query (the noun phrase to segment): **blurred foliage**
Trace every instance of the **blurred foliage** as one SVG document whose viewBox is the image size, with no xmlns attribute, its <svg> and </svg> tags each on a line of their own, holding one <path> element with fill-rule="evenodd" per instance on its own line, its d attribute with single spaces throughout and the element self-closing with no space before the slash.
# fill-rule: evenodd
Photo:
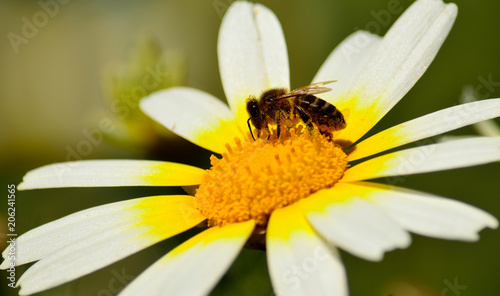
<svg viewBox="0 0 500 296">
<path fill-rule="evenodd" d="M 179 51 L 163 51 L 156 39 L 144 39 L 138 41 L 127 62 L 119 65 L 110 66 L 110 68 L 105 74 L 103 83 L 110 115 L 120 125 L 109 135 L 109 139 L 127 147 L 132 147 L 139 151 L 152 150 L 159 145 L 165 144 L 164 140 L 174 135 L 144 114 L 139 107 L 140 100 L 146 96 L 156 91 L 170 87 L 184 84 L 186 75 L 186 63 L 185 58 Z"/>
<path fill-rule="evenodd" d="M 225 100 L 218 73 L 216 47 L 221 17 L 231 0 L 159 1 L 71 1 L 60 5 L 47 22 L 15 49 L 8 37 L 11 32 L 22 36 L 23 25 L 42 9 L 38 1 L 0 1 L 1 36 L 0 45 L 0 116 L 2 123 L 0 134 L 0 174 L 3 184 L 18 184 L 26 171 L 45 164 L 68 160 L 90 134 L 96 136 L 95 130 L 101 120 L 110 118 L 118 133 L 121 121 L 110 116 L 113 99 L 129 89 L 141 76 L 142 65 L 153 63 L 165 52 L 180 52 L 186 63 L 174 73 L 183 79 L 169 82 L 198 88 Z M 408 249 L 389 252 L 381 262 L 369 262 L 342 252 L 352 295 L 409 296 L 414 295 L 455 295 L 450 291 L 444 294 L 448 282 L 466 285 L 463 295 L 500 295 L 497 279 L 500 272 L 499 231 L 484 230 L 478 243 L 467 243 L 426 238 L 413 235 L 413 243 Z M 500 41 L 498 37 L 500 2 L 495 0 L 457 1 L 459 12 L 457 21 L 435 60 L 417 84 L 405 97 L 369 134 L 405 121 L 458 103 L 464 85 L 481 86 L 488 77 L 500 83 Z M 357 29 L 368 29 L 382 36 L 399 15 L 385 12 L 391 4 L 406 9 L 412 1 L 404 0 L 362 0 L 352 1 L 330 0 L 263 0 L 263 4 L 272 9 L 281 21 L 289 51 L 292 88 L 307 85 L 331 50 L 348 35 Z M 76 211 L 106 203 L 148 195 L 183 193 L 180 188 L 96 188 L 25 191 L 17 193 L 17 230 L 19 234 L 40 225 Z M 498 178 L 500 167 L 496 164 L 408 177 L 399 185 L 454 198 L 479 207 L 500 218 L 500 207 Z M 165 253 L 190 236 L 191 232 L 175 237 L 92 274 L 39 295 L 89 295 L 107 293 L 115 272 L 124 268 L 127 274 L 136 275 Z M 164 159 L 208 167 L 208 152 L 173 135 L 147 155 L 102 139 L 80 158 L 85 159 L 119 158 Z M 263 252 L 244 250 L 214 291 L 212 295 L 273 295 Z M 139 125 L 130 116 L 125 139 L 131 143 L 148 146 L 150 135 L 140 135 L 145 118 L 137 114 Z M 115 85 L 102 91 L 103 73 L 115 73 Z M 6 286 L 5 272 L 1 274 L 0 294 L 15 295 L 16 291 Z M 128 60 L 131 66 L 124 66 L 123 72 L 106 72 L 111 64 L 121 64 Z M 471 126 L 449 133 L 453 135 L 471 135 L 476 133 Z M 500 88 L 496 86 L 488 89 L 487 97 L 500 97 Z M 141 47 L 145 36 L 158 41 L 158 45 Z M 5 222 L 6 202 L 0 205 L 0 217 Z M 146 132 L 160 133 L 149 125 Z M 27 267 L 18 268 L 19 274 Z"/>
</svg>

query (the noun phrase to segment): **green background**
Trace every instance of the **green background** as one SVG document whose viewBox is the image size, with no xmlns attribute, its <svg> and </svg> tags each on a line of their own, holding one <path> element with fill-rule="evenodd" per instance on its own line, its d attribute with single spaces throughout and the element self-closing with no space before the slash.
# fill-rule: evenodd
<svg viewBox="0 0 500 296">
<path fill-rule="evenodd" d="M 81 131 L 96 128 L 98 121 L 109 116 L 109 95 L 106 91 L 106 76 L 112 66 L 126 61 L 137 42 L 145 36 L 157 39 L 164 49 L 181 52 L 186 60 L 186 74 L 185 85 L 201 89 L 220 98 L 224 97 L 217 67 L 216 42 L 222 14 L 230 1 L 71 1 L 59 7 L 59 12 L 15 53 L 7 37 L 10 31 L 20 34 L 24 17 L 30 18 L 41 9 L 36 1 L 10 1 L 0 1 L 0 144 L 0 157 L 2 186 L 19 183 L 25 172 L 45 164 L 63 161 L 67 158 L 67 147 L 74 147 L 85 138 Z M 498 230 L 484 230 L 478 243 L 467 243 L 434 239 L 413 235 L 413 244 L 408 248 L 387 253 L 382 262 L 369 262 L 341 252 L 348 276 L 350 295 L 460 295 L 447 288 L 454 280 L 467 289 L 458 291 L 463 295 L 500 295 L 498 280 L 500 272 L 500 236 Z M 479 86 L 482 78 L 500 82 L 500 2 L 495 0 L 466 1 L 456 1 L 459 8 L 458 18 L 449 36 L 431 66 L 411 91 L 375 128 L 371 133 L 437 110 L 458 104 L 462 88 L 466 85 Z M 391 13 L 387 23 L 376 18 L 391 2 L 406 9 L 412 1 L 283 1 L 261 1 L 274 11 L 281 22 L 288 46 L 292 89 L 308 84 L 331 50 L 348 35 L 371 24 L 372 32 L 383 35 L 398 16 Z M 65 189 L 18 192 L 16 207 L 16 233 L 21 234 L 37 226 L 82 209 L 115 201 L 156 194 L 178 194 L 184 191 L 173 188 L 97 188 L 93 189 Z M 453 198 L 480 207 L 500 218 L 500 162 L 482 166 L 406 177 L 404 182 L 398 185 Z M 114 279 L 117 272 L 135 276 L 173 247 L 192 235 L 188 232 L 149 248 L 124 260 L 82 278 L 39 294 L 44 295 L 114 295 L 123 285 Z M 86 159 L 162 159 L 192 164 L 207 168 L 210 153 L 172 135 L 162 146 L 149 151 L 133 149 L 107 140 L 93 147 Z M 212 295 L 273 295 L 267 271 L 265 252 L 244 250 L 214 291 Z M 1 247 L 5 247 L 7 192 L 5 187 L 4 201 L 0 203 Z M 0 294 L 15 295 L 17 291 L 7 287 L 6 273 L 2 272 L 0 278 Z M 478 135 L 472 126 L 448 133 L 454 135 Z M 491 88 L 487 97 L 500 97 L 500 86 Z M 20 266 L 18 274 L 26 267 Z"/>
</svg>

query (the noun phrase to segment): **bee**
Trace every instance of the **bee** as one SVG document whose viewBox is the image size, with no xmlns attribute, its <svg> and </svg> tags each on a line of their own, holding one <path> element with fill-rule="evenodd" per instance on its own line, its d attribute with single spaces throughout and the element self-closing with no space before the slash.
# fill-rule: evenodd
<svg viewBox="0 0 500 296">
<path fill-rule="evenodd" d="M 250 123 L 257 129 L 259 138 L 262 131 L 265 130 L 269 136 L 269 124 L 276 124 L 277 128 L 277 136 L 279 139 L 281 123 L 290 123 L 293 125 L 301 121 L 311 130 L 316 126 L 322 134 L 331 137 L 333 131 L 344 129 L 346 127 L 346 123 L 342 114 L 335 106 L 314 95 L 330 91 L 332 89 L 322 86 L 337 81 L 335 80 L 316 83 L 296 89 L 290 92 L 283 88 L 273 88 L 262 93 L 258 99 L 254 96 L 250 96 L 246 102 L 246 107 L 249 117 L 247 124 L 253 139 L 255 140 Z"/>
</svg>

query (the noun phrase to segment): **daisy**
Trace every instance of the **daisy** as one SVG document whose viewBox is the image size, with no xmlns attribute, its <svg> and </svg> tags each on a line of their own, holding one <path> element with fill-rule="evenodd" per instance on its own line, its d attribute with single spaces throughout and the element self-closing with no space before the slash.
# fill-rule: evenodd
<svg viewBox="0 0 500 296">
<path fill-rule="evenodd" d="M 249 136 L 245 99 L 271 88 L 290 89 L 287 51 L 281 27 L 275 15 L 263 5 L 235 1 L 224 17 L 219 34 L 218 53 L 221 77 L 229 107 L 213 96 L 193 88 L 177 87 L 154 93 L 140 103 L 143 111 L 172 131 L 198 145 L 223 156 L 211 158 L 212 167 L 208 170 L 171 162 L 124 160 L 86 161 L 48 165 L 28 172 L 18 189 L 109 186 L 184 186 L 199 185 L 195 195 L 154 196 L 108 204 L 79 212 L 31 230 L 17 239 L 16 265 L 37 261 L 18 280 L 23 295 L 39 292 L 83 276 L 204 222 L 208 228 L 180 245 L 153 264 L 122 291 L 120 295 L 204 295 L 209 293 L 245 245 L 265 247 L 272 285 L 277 295 L 348 295 L 346 275 L 337 248 L 368 260 L 381 260 L 386 251 L 409 246 L 411 238 L 409 232 L 431 237 L 467 241 L 477 241 L 479 231 L 486 227 L 495 228 L 499 225 L 493 216 L 472 206 L 442 197 L 368 181 L 375 178 L 392 177 L 459 168 L 492 162 L 500 159 L 500 137 L 468 138 L 376 155 L 397 147 L 500 115 L 500 99 L 483 100 L 449 108 L 400 124 L 358 142 L 409 90 L 428 67 L 451 28 L 457 13 L 456 5 L 434 0 L 418 0 L 402 15 L 383 38 L 362 31 L 353 33 L 332 52 L 311 83 L 338 79 L 331 91 L 319 95 L 343 112 L 348 126 L 329 139 L 299 126 L 284 130 L 282 136 L 253 140 Z M 7 268 L 11 262 L 7 258 L 0 267 Z M 8 248 L 2 255 L 8 257 Z"/>
</svg>

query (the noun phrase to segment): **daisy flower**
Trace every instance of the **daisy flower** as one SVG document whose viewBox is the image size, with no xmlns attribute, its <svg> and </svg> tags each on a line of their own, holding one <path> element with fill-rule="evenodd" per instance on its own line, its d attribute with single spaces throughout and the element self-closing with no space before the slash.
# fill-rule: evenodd
<svg viewBox="0 0 500 296">
<path fill-rule="evenodd" d="M 32 294 L 76 279 L 204 222 L 208 228 L 180 245 L 153 264 L 122 291 L 120 295 L 205 295 L 209 293 L 245 245 L 265 247 L 272 285 L 277 295 L 348 295 L 347 279 L 337 248 L 368 260 L 381 260 L 385 252 L 409 246 L 411 239 L 409 232 L 431 237 L 467 241 L 477 241 L 479 231 L 486 227 L 496 228 L 499 222 L 490 214 L 461 202 L 433 195 L 368 181 L 376 178 L 393 177 L 452 169 L 489 163 L 500 159 L 500 137 L 474 137 L 380 154 L 397 147 L 500 115 L 500 99 L 483 100 L 441 110 L 398 125 L 359 141 L 410 89 L 429 66 L 451 28 L 457 13 L 456 5 L 436 0 L 418 0 L 400 17 L 383 38 L 360 30 L 346 38 L 325 61 L 312 83 L 337 80 L 332 90 L 317 96 L 338 107 L 348 125 L 328 138 L 313 130 L 289 125 L 277 139 L 275 129 L 271 136 L 251 140 L 247 124 L 246 99 L 273 88 L 290 89 L 288 59 L 283 32 L 275 15 L 263 5 L 241 2 L 232 3 L 222 22 L 218 43 L 218 54 L 221 78 L 229 106 L 207 93 L 192 88 L 178 87 L 154 93 L 141 102 L 142 110 L 167 128 L 197 145 L 222 155 L 211 157 L 211 168 L 207 170 L 171 162 L 126 160 L 86 161 L 48 165 L 28 172 L 18 189 L 109 186 L 199 186 L 195 195 L 153 196 L 109 204 L 78 212 L 29 231 L 18 238 L 16 261 L 4 260 L 1 268 L 37 261 L 19 278 L 20 294 Z M 8 257 L 8 248 L 2 255 Z"/>
</svg>

